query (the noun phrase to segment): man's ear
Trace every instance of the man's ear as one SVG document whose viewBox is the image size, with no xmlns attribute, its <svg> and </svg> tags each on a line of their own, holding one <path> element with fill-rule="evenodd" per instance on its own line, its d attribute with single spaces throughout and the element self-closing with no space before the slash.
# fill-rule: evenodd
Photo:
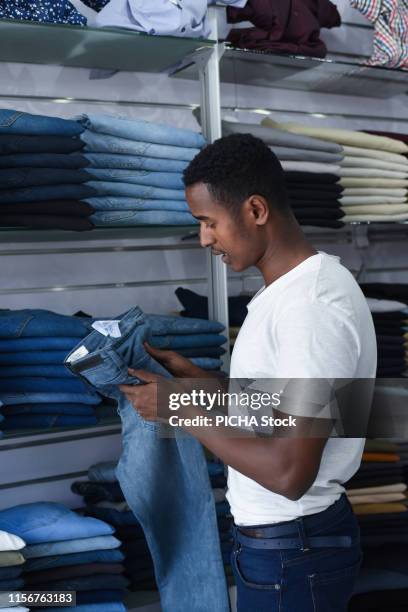
<svg viewBox="0 0 408 612">
<path fill-rule="evenodd" d="M 252 195 L 247 199 L 246 204 L 247 204 L 249 213 L 251 214 L 257 225 L 263 225 L 267 222 L 270 213 L 268 204 L 266 200 L 263 196 L 257 195 Z"/>
</svg>

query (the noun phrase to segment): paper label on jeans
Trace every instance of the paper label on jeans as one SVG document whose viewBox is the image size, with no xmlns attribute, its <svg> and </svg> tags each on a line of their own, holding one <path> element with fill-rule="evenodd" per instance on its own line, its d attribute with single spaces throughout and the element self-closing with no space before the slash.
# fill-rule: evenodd
<svg viewBox="0 0 408 612">
<path fill-rule="evenodd" d="M 70 356 L 68 362 L 72 363 L 86 356 L 89 352 L 85 346 L 81 346 Z"/>
<path fill-rule="evenodd" d="M 109 336 L 115 338 L 121 338 L 121 332 L 119 326 L 120 320 L 108 320 L 106 321 L 95 321 L 92 325 L 93 328 L 105 336 Z"/>
</svg>

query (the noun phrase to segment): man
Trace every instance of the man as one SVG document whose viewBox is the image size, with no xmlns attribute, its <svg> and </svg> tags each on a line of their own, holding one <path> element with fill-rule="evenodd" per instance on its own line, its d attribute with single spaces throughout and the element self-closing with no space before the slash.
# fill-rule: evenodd
<svg viewBox="0 0 408 612">
<path fill-rule="evenodd" d="M 371 316 L 365 299 L 353 277 L 334 257 L 318 252 L 308 243 L 290 209 L 281 165 L 269 148 L 260 140 L 249 135 L 237 134 L 220 139 L 200 152 L 185 171 L 186 198 L 192 213 L 200 222 L 200 245 L 209 248 L 237 273 L 255 265 L 262 274 L 265 284 L 248 305 L 248 314 L 237 338 L 232 355 L 230 377 L 242 379 L 373 379 L 376 371 L 376 341 Z M 327 433 L 313 437 L 275 436 L 225 436 L 225 432 L 189 427 L 189 431 L 228 465 L 228 498 L 235 524 L 235 545 L 231 561 L 237 585 L 238 612 L 346 612 L 361 559 L 358 526 L 342 486 L 359 468 L 364 442 L 362 438 L 329 438 Z M 122 388 L 142 418 L 157 419 L 156 384 Z M 204 377 L 208 375 L 174 352 L 157 350 L 147 347 L 150 353 L 177 377 Z M 192 416 L 201 412 L 188 405 L 180 414 Z M 157 382 L 159 378 L 137 371 L 144 380 Z M 306 414 L 297 409 L 301 424 Z M 291 411 L 279 407 L 278 416 Z"/>
</svg>

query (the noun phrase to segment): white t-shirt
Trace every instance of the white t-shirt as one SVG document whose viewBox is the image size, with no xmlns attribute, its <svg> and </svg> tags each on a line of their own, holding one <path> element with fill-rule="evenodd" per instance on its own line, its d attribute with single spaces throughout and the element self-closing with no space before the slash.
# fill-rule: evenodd
<svg viewBox="0 0 408 612">
<path fill-rule="evenodd" d="M 248 305 L 248 313 L 236 340 L 231 360 L 230 377 L 257 379 L 280 378 L 375 378 L 377 357 L 376 337 L 370 311 L 364 296 L 350 272 L 340 264 L 339 258 L 321 252 L 310 257 L 268 286 L 257 293 Z M 344 490 L 343 485 L 359 468 L 364 445 L 364 438 L 328 438 L 324 449 L 318 474 L 312 486 L 299 500 L 294 501 L 272 492 L 232 468 L 228 470 L 228 499 L 235 522 L 239 525 L 257 525 L 292 520 L 297 517 L 323 511 L 337 500 Z"/>
</svg>

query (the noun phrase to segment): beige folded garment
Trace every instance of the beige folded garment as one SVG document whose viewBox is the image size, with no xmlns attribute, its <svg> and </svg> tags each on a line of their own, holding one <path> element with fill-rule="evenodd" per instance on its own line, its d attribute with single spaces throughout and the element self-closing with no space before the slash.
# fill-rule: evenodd
<svg viewBox="0 0 408 612">
<path fill-rule="evenodd" d="M 335 173 L 343 177 L 359 177 L 363 178 L 370 177 L 378 178 L 401 179 L 408 179 L 408 170 L 403 172 L 399 172 L 381 169 L 368 168 L 356 167 L 341 167 L 339 171 Z"/>
<path fill-rule="evenodd" d="M 298 161 L 281 161 L 281 165 L 285 171 L 296 171 L 316 173 L 327 173 L 339 175 L 341 169 L 339 165 L 325 163 Z"/>
<path fill-rule="evenodd" d="M 346 205 L 344 208 L 344 212 L 348 215 L 381 215 L 408 214 L 408 204 L 369 204 L 365 205 Z"/>
<path fill-rule="evenodd" d="M 378 196 L 395 197 L 399 197 L 404 199 L 404 200 L 408 199 L 408 189 L 399 188 L 365 187 L 347 187 L 343 189 L 341 196 Z"/>
<path fill-rule="evenodd" d="M 401 493 L 407 490 L 407 484 L 400 482 L 402 483 L 398 483 L 387 485 L 375 486 L 358 488 L 354 489 L 347 489 L 346 494 L 360 495 L 367 494 L 367 495 L 379 493 L 386 493 L 399 492 Z"/>
<path fill-rule="evenodd" d="M 382 214 L 347 214 L 341 219 L 344 223 L 359 222 L 389 222 L 408 221 L 408 213 L 403 213 L 401 214 L 392 214 L 388 215 Z"/>
<path fill-rule="evenodd" d="M 361 495 L 349 495 L 348 493 L 348 498 L 351 504 L 355 505 L 355 504 L 378 503 L 385 503 L 402 501 L 406 500 L 406 495 L 403 493 L 385 493 L 381 494 Z"/>
<path fill-rule="evenodd" d="M 408 180 L 404 179 L 376 178 L 368 178 L 342 177 L 339 182 L 341 186 L 346 187 L 368 187 L 372 188 L 376 187 L 387 188 L 408 188 Z"/>
<path fill-rule="evenodd" d="M 262 122 L 262 125 L 312 137 L 337 143 L 343 145 L 347 145 L 365 148 L 381 150 L 397 153 L 408 153 L 408 146 L 401 141 L 386 137 L 369 134 L 362 132 L 344 129 L 323 127 L 314 127 L 291 122 L 278 123 L 269 118 L 265 118 Z"/>
<path fill-rule="evenodd" d="M 369 195 L 371 196 L 363 196 L 343 195 L 338 199 L 342 206 L 353 205 L 383 204 L 403 204 L 407 203 L 407 198 L 401 197 L 392 197 L 379 195 L 377 196 Z"/>
<path fill-rule="evenodd" d="M 371 149 L 349 146 L 344 146 L 344 155 L 350 156 L 365 157 L 370 157 L 397 163 L 408 165 L 408 160 L 405 156 L 398 153 L 393 153 L 385 151 L 379 150 Z"/>
<path fill-rule="evenodd" d="M 408 511 L 406 507 L 402 502 L 390 502 L 392 503 L 364 504 L 357 504 L 353 505 L 353 509 L 356 515 L 363 514 L 372 514 L 395 513 L 400 513 Z"/>
<path fill-rule="evenodd" d="M 240 328 L 240 326 L 230 326 L 229 328 L 229 332 L 230 338 L 236 338 L 239 332 Z"/>
<path fill-rule="evenodd" d="M 338 162 L 340 166 L 345 167 L 353 167 L 374 168 L 402 172 L 408 172 L 408 165 L 394 162 L 379 160 L 380 159 L 357 157 L 345 156 L 342 161 Z"/>
</svg>

